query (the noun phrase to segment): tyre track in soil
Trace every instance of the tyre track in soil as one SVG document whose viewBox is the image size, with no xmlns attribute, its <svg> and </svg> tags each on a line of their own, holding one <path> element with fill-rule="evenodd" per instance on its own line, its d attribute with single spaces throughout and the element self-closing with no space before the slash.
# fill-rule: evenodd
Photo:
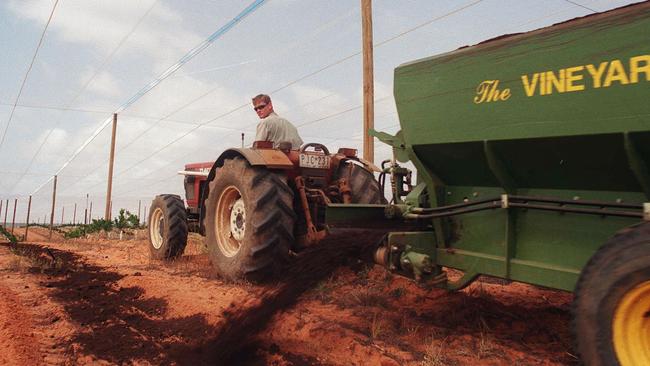
<svg viewBox="0 0 650 366">
<path fill-rule="evenodd" d="M 40 350 L 34 348 L 34 344 L 40 344 L 39 340 L 34 338 L 34 334 L 30 332 L 33 327 L 31 314 L 25 311 L 22 303 L 15 293 L 5 286 L 0 284 L 0 350 L 0 364 L 7 365 L 33 365 L 38 364 L 41 360 Z"/>
<path fill-rule="evenodd" d="M 120 364 L 130 363 L 136 360 L 146 360 L 143 364 L 191 364 L 185 355 L 167 352 L 179 343 L 186 344 L 203 336 L 203 332 L 209 327 L 203 316 L 199 315 L 178 318 L 164 319 L 160 316 L 167 311 L 167 302 L 159 298 L 141 298 L 144 291 L 139 286 L 123 287 L 116 283 L 125 276 L 100 266 L 86 263 L 81 256 L 70 252 L 49 248 L 36 244 L 20 243 L 17 247 L 17 254 L 44 257 L 49 250 L 58 262 L 57 266 L 64 269 L 60 271 L 46 271 L 47 277 L 40 285 L 49 289 L 49 297 L 61 306 L 66 315 L 78 328 L 66 339 L 68 363 L 77 364 L 100 363 Z M 12 317 L 15 312 L 3 309 L 2 313 Z M 186 334 L 183 336 L 175 336 L 170 338 L 169 334 Z M 15 347 L 23 348 L 19 339 Z M 38 359 L 39 355 L 35 354 L 29 357 Z M 26 366 L 40 363 L 26 362 Z"/>
<path fill-rule="evenodd" d="M 12 248 L 11 252 L 0 252 L 0 264 L 2 280 L 0 284 L 0 347 L 3 351 L 0 355 L 0 365 L 60 365 L 65 363 L 66 355 L 65 339 L 72 331 L 71 326 L 64 316 L 63 312 L 44 294 L 38 282 L 28 276 L 36 272 L 33 268 L 22 273 L 12 272 L 11 267 L 22 266 L 19 259 L 13 255 L 21 253 Z M 43 263 L 44 257 L 35 257 L 30 260 Z"/>
<path fill-rule="evenodd" d="M 269 325 L 276 313 L 290 309 L 299 299 L 302 294 L 330 275 L 340 266 L 352 258 L 356 259 L 368 244 L 377 242 L 384 233 L 369 232 L 361 234 L 363 241 L 359 241 L 359 236 L 351 236 L 347 233 L 332 236 L 316 246 L 309 248 L 296 259 L 277 282 L 255 287 L 247 300 L 231 304 L 223 314 L 224 320 L 216 326 L 209 324 L 202 315 L 165 319 L 161 316 L 167 312 L 167 302 L 162 298 L 143 298 L 144 289 L 138 286 L 123 287 L 117 284 L 125 275 L 88 262 L 78 254 L 36 244 L 18 243 L 18 254 L 44 258 L 49 251 L 59 263 L 60 271 L 48 271 L 48 278 L 40 284 L 50 290 L 48 296 L 62 307 L 66 315 L 79 328 L 66 339 L 68 361 L 75 363 L 94 363 L 103 361 L 113 364 L 131 363 L 135 360 L 146 360 L 144 363 L 189 365 L 204 364 L 229 365 L 263 365 L 255 351 L 261 344 L 257 335 Z M 271 345 L 272 352 L 281 352 L 281 356 L 292 365 L 328 365 L 310 356 L 294 354 L 286 350 L 274 350 Z"/>
<path fill-rule="evenodd" d="M 271 324 L 275 314 L 292 308 L 304 293 L 328 277 L 342 265 L 358 258 L 370 258 L 369 250 L 378 242 L 385 233 L 381 231 L 350 231 L 342 230 L 338 233 L 330 236 L 316 245 L 308 248 L 297 257 L 275 284 L 258 288 L 254 296 L 240 302 L 233 302 L 223 314 L 225 319 L 206 342 L 202 344 L 203 349 L 211 350 L 200 361 L 209 364 L 256 365 L 264 365 L 256 359 L 256 351 L 264 341 L 257 336 Z M 284 351 L 283 356 L 295 365 L 329 365 L 317 359 Z M 269 352 L 274 353 L 276 348 L 271 344 Z"/>
</svg>

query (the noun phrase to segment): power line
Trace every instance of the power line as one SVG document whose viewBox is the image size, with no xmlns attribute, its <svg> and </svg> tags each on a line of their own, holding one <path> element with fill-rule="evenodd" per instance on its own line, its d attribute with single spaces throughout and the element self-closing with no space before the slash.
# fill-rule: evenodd
<svg viewBox="0 0 650 366">
<path fill-rule="evenodd" d="M 12 121 L 13 116 L 23 90 L 29 75 L 33 67 L 36 58 L 43 42 L 45 35 L 50 23 L 56 8 L 59 0 L 55 0 L 54 4 L 44 28 L 29 66 L 22 81 L 19 91 L 14 104 L 11 111 L 10 115 L 0 140 L 0 151 L 4 143 L 7 131 Z"/>
<path fill-rule="evenodd" d="M 227 23 L 212 34 L 204 41 L 190 50 L 178 61 L 166 70 L 157 78 L 145 86 L 117 109 L 114 113 L 118 114 L 130 106 L 154 88 L 197 55 L 239 23 L 247 16 L 252 13 L 265 3 L 266 0 L 255 0 L 241 12 Z M 112 116 L 104 121 L 95 131 L 73 154 L 56 173 L 57 174 L 66 168 L 70 163 L 73 160 L 97 137 L 102 130 L 112 122 Z M 39 187 L 34 193 L 39 190 L 49 182 L 49 180 Z"/>
<path fill-rule="evenodd" d="M 160 122 L 164 120 L 169 120 L 168 118 L 210 94 L 220 86 L 216 86 L 181 106 L 165 116 L 162 117 L 151 126 L 134 138 L 124 146 L 115 154 L 119 154 L 152 129 Z M 351 14 L 351 12 L 349 12 L 340 16 L 317 29 L 312 35 L 319 34 L 337 22 Z M 298 44 L 302 44 L 302 42 L 297 42 L 277 52 L 274 58 L 278 59 L 278 56 L 294 47 Z M 225 66 L 227 67 L 238 66 L 257 61 L 258 60 L 249 60 Z M 196 72 L 199 73 L 222 69 L 224 66 Z M 234 111 L 230 111 L 226 115 L 233 113 L 236 111 L 246 107 L 248 103 L 242 105 Z M 209 124 L 212 120 L 207 122 L 196 124 L 197 128 Z M 176 76 L 175 77 L 185 76 L 195 74 L 193 73 Z M 357 9 L 355 7 L 351 9 Z"/>
<path fill-rule="evenodd" d="M 249 106 L 248 102 L 227 112 L 199 124 L 190 130 L 155 151 L 151 154 L 118 173 L 115 177 L 119 176 L 129 170 L 156 155 L 165 149 L 174 144 L 199 128 L 229 115 Z M 375 48 L 391 42 L 405 35 L 421 28 L 434 22 L 445 18 L 478 4 L 484 0 L 477 0 L 473 2 L 451 11 L 440 16 L 438 16 L 396 35 L 376 44 Z M 338 65 L 361 54 L 361 51 L 359 51 L 344 57 L 314 71 L 300 77 L 270 92 L 270 94 L 277 93 L 297 83 Z"/>
<path fill-rule="evenodd" d="M 166 144 L 149 155 L 116 174 L 115 178 L 120 176 L 169 147 L 198 129 L 221 118 L 225 117 L 242 109 L 248 107 L 248 102 L 225 113 L 204 122 L 200 123 L 182 135 Z M 424 26 L 445 18 L 477 4 L 484 0 L 478 0 L 471 3 L 429 20 L 376 44 L 376 46 L 382 46 L 423 27 Z M 285 89 L 299 82 L 344 62 L 360 54 L 360 51 L 338 60 L 319 69 L 294 80 L 272 91 L 271 93 L 276 93 Z M 317 122 L 324 119 L 331 118 L 361 107 L 357 106 L 316 120 L 305 123 L 305 125 Z M 230 136 L 230 134 L 223 136 L 225 137 Z M 381 99 L 387 99 L 387 97 Z"/>
<path fill-rule="evenodd" d="M 108 110 L 104 110 L 81 108 L 74 108 L 57 106 L 17 104 L 18 108 L 50 110 L 72 112 L 86 113 L 103 114 L 113 113 Z M 127 113 L 121 113 L 119 117 L 124 117 L 149 120 L 163 120 L 167 122 L 196 126 L 199 123 L 174 119 L 170 119 L 165 117 L 143 115 Z M 235 131 L 237 129 L 221 126 L 205 126 L 208 127 L 218 127 L 223 129 Z M 8 106 L 12 106 L 13 103 L 0 102 L 0 105 Z"/>
<path fill-rule="evenodd" d="M 69 107 L 80 97 L 83 92 L 99 74 L 112 59 L 113 57 L 126 41 L 135 31 L 152 10 L 158 1 L 159 0 L 155 0 L 143 15 L 139 19 L 127 34 L 122 38 L 118 44 L 104 60 L 100 66 L 96 69 L 94 73 L 85 83 L 75 96 L 65 107 Z M 45 137 L 39 145 L 36 151 L 32 156 L 24 172 L 27 173 L 31 167 L 36 158 L 40 153 L 43 147 L 49 139 L 51 135 L 61 122 L 63 115 L 55 122 L 54 126 L 50 129 Z M 22 175 L 11 188 L 12 189 L 23 179 L 24 175 Z"/>
<path fill-rule="evenodd" d="M 184 109 L 215 91 L 219 86 L 212 88 L 176 109 L 162 118 L 153 125 L 134 138 L 126 145 L 121 148 L 122 151 L 127 148 L 133 143 L 157 125 L 157 123 L 163 120 L 167 120 L 167 118 Z M 248 60 L 237 63 L 220 67 L 205 70 L 174 77 L 180 77 L 222 69 L 226 67 L 239 66 L 247 64 L 252 62 L 256 62 L 258 60 Z M 349 16 L 350 11 L 342 16 L 340 16 L 324 25 L 324 26 L 319 27 L 315 33 L 318 34 L 322 32 L 333 24 L 339 21 L 343 18 Z M 277 59 L 279 55 L 291 49 L 295 44 L 284 48 L 284 49 L 277 52 L 275 58 Z M 246 107 L 249 103 L 246 103 L 236 110 Z M 202 126 L 211 122 L 207 122 L 200 125 Z"/>
<path fill-rule="evenodd" d="M 49 110 L 64 111 L 68 111 L 88 113 L 107 114 L 112 112 L 105 110 L 90 109 L 78 108 L 72 108 L 64 106 L 63 107 L 57 106 L 40 105 L 22 104 L 16 104 L 16 107 L 30 109 L 40 109 Z M 7 106 L 13 106 L 13 103 L 0 102 L 0 105 Z"/>
<path fill-rule="evenodd" d="M 586 6 L 578 3 L 574 1 L 570 0 L 564 0 L 567 2 L 574 5 L 585 9 L 590 11 L 594 13 L 597 13 L 597 11 Z"/>
<path fill-rule="evenodd" d="M 155 0 L 143 15 L 139 19 L 127 34 L 122 38 L 118 44 L 96 70 L 92 76 L 88 79 L 72 100 L 68 103 L 67 107 L 71 106 L 81 95 L 92 82 L 112 59 L 113 57 L 126 41 L 135 31 L 152 10 L 158 1 L 159 0 Z M 34 161 L 53 132 L 60 123 L 62 118 L 61 116 L 47 134 L 30 160 L 25 172 L 28 172 Z"/>
</svg>

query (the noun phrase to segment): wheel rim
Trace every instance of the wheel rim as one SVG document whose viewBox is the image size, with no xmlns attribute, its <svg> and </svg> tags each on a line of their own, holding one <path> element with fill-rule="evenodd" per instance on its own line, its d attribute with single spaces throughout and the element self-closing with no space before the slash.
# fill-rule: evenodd
<svg viewBox="0 0 650 366">
<path fill-rule="evenodd" d="M 615 309 L 613 324 L 613 338 L 615 351 L 620 364 L 624 366 L 629 365 L 650 365 L 650 281 L 645 281 L 626 293 Z"/>
<path fill-rule="evenodd" d="M 241 247 L 241 242 L 244 238 L 245 232 L 246 214 L 245 205 L 240 192 L 235 186 L 229 186 L 224 189 L 219 198 L 217 205 L 217 210 L 215 218 L 215 235 L 217 239 L 218 247 L 225 256 L 232 257 L 238 253 Z"/>
<path fill-rule="evenodd" d="M 163 240 L 164 219 L 163 212 L 161 208 L 156 208 L 152 214 L 149 227 L 151 243 L 155 249 L 160 249 L 163 244 Z"/>
</svg>

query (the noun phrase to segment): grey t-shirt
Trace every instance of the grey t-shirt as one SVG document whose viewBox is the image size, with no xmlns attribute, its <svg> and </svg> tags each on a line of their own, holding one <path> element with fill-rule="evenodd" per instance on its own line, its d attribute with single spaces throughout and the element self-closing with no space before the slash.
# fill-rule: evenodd
<svg viewBox="0 0 650 366">
<path fill-rule="evenodd" d="M 300 137 L 295 127 L 287 120 L 279 116 L 274 111 L 265 118 L 261 120 L 257 127 L 255 141 L 269 141 L 273 142 L 275 148 L 277 148 L 280 142 L 290 142 L 292 145 L 292 149 L 298 149 L 303 144 L 303 140 Z"/>
</svg>

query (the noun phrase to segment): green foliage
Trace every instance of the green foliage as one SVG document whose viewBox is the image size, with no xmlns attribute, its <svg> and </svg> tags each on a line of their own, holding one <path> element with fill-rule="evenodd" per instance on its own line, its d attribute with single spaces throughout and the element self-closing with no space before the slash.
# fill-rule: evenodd
<svg viewBox="0 0 650 366">
<path fill-rule="evenodd" d="M 93 219 L 91 223 L 87 225 L 80 225 L 68 232 L 63 233 L 66 238 L 79 238 L 91 233 L 102 231 L 110 231 L 114 228 L 123 229 L 136 229 L 140 228 L 140 221 L 137 215 L 135 215 L 124 209 L 120 209 L 118 217 L 112 221 L 103 219 Z"/>
<path fill-rule="evenodd" d="M 118 217 L 113 220 L 97 219 L 92 219 L 92 223 L 85 225 L 66 224 L 54 226 L 52 229 L 62 234 L 66 238 L 78 238 L 83 237 L 87 234 L 103 231 L 110 232 L 113 228 L 124 229 L 137 229 L 141 228 L 138 216 L 131 213 L 128 210 L 120 209 Z M 49 229 L 49 225 L 41 224 L 31 224 L 31 226 L 38 226 Z M 61 230 L 65 227 L 75 227 L 69 231 Z"/>
<path fill-rule="evenodd" d="M 118 217 L 114 221 L 115 227 L 121 229 L 128 228 L 135 229 L 140 227 L 139 219 L 137 215 L 135 215 L 124 209 L 120 209 Z"/>
<path fill-rule="evenodd" d="M 93 219 L 91 224 L 85 225 L 80 225 L 74 229 L 68 232 L 63 233 L 66 238 L 77 238 L 82 237 L 88 234 L 101 231 L 111 231 L 113 227 L 113 222 L 109 220 L 99 219 Z"/>
<path fill-rule="evenodd" d="M 113 226 L 113 224 L 110 220 L 100 219 L 93 219 L 91 223 L 92 224 L 86 225 L 90 228 L 88 232 L 92 233 L 93 232 L 97 232 L 102 230 L 104 231 L 108 231 L 112 230 Z"/>
<path fill-rule="evenodd" d="M 17 243 L 17 239 L 12 233 L 8 231 L 2 226 L 0 226 L 0 234 L 2 234 L 12 243 Z"/>
</svg>

